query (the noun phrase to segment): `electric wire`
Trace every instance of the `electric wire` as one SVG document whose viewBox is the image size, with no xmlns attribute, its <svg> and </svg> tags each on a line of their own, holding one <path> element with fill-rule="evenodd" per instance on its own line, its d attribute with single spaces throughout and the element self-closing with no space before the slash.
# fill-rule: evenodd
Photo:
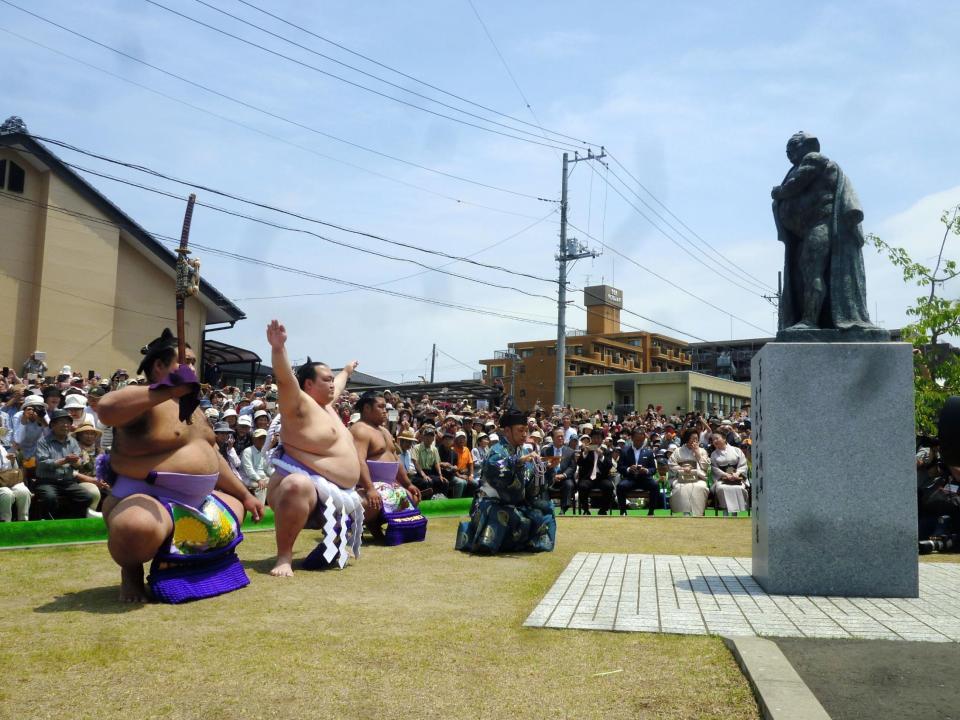
<svg viewBox="0 0 960 720">
<path fill-rule="evenodd" d="M 463 257 L 471 258 L 497 247 L 519 236 L 548 219 L 557 212 L 556 208 L 548 214 L 519 230 L 491 244 L 483 247 Z M 373 284 L 374 287 L 380 287 L 427 274 L 434 270 L 424 270 Z M 346 290 L 340 290 L 323 293 L 306 293 L 312 296 L 325 296 L 352 293 L 358 290 L 350 289 Z M 287 295 L 271 296 L 271 299 L 298 297 L 304 294 L 291 294 Z M 459 260 L 453 260 L 436 267 L 443 268 L 456 264 Z M 257 300 L 265 298 L 234 298 L 235 301 L 253 299 Z M 549 317 L 543 315 L 539 317 Z M 530 315 L 532 313 L 523 313 Z"/>
<path fill-rule="evenodd" d="M 22 283 L 70 297 L 87 303 L 135 314 L 159 319 L 169 321 L 175 321 L 176 317 L 156 314 L 101 301 L 90 298 L 88 294 L 83 295 L 66 291 L 59 287 L 49 285 L 19 277 L 2 270 L 0 270 L 0 276 Z"/>
<path fill-rule="evenodd" d="M 236 253 L 191 241 L 191 247 L 218 256 L 311 278 L 414 301 L 504 319 L 544 326 L 556 327 L 552 321 L 538 320 L 509 313 L 496 309 L 437 300 L 383 289 L 339 278 L 335 278 Z M 0 197 L 44 209 L 50 210 L 98 224 L 112 227 L 130 232 L 134 225 L 120 224 L 75 210 L 33 200 L 0 190 Z M 669 330 L 705 342 L 703 338 L 627 309 L 623 307 L 622 311 Z M 154 238 L 175 247 L 180 245 L 180 239 L 156 232 L 148 232 Z M 585 311 L 588 315 L 597 313 L 575 303 L 571 303 L 572 306 Z M 622 322 L 621 325 L 640 331 L 646 331 L 639 327 Z M 261 298 L 245 298 L 246 300 L 265 299 L 273 299 L 271 296 Z M 576 328 L 567 329 L 580 334 L 584 332 Z"/>
<path fill-rule="evenodd" d="M 509 66 L 483 19 L 472 0 L 467 0 L 477 19 L 489 41 L 493 47 L 503 66 L 524 103 L 526 108 L 530 112 L 534 119 L 538 128 L 545 132 L 533 108 L 519 84 Z"/>
<path fill-rule="evenodd" d="M 500 136 L 556 150 L 562 150 L 564 147 L 507 133 L 439 112 L 424 107 L 379 91 L 275 50 L 174 9 L 166 6 L 156 0 L 143 0 L 145 2 L 214 32 L 316 72 L 381 97 L 430 114 L 445 119 Z M 529 131 L 519 130 L 525 133 Z"/>
<path fill-rule="evenodd" d="M 531 297 L 556 302 L 555 298 L 537 293 L 532 293 L 517 287 L 479 279 L 427 265 L 416 260 L 387 254 L 372 250 L 334 239 L 306 229 L 283 225 L 272 221 L 197 200 L 196 205 L 224 214 L 287 232 L 306 234 L 329 243 L 388 260 L 410 263 L 423 268 L 427 271 L 448 275 L 455 278 L 494 288 L 513 291 Z M 103 173 L 72 165 L 76 169 L 103 178 L 108 179 L 184 202 L 187 198 L 155 188 L 135 183 Z"/>
<path fill-rule="evenodd" d="M 599 146 L 599 144 L 578 138 L 553 130 L 545 129 L 541 126 L 503 112 L 442 88 L 391 66 L 330 39 L 311 30 L 288 20 L 246 0 L 235 0 L 238 2 L 280 22 L 337 48 L 345 52 L 447 96 L 509 120 L 545 131 L 553 135 L 567 139 L 584 146 Z"/>
<path fill-rule="evenodd" d="M 734 314 L 710 301 L 695 294 L 678 284 L 637 261 L 633 258 L 605 242 L 591 235 L 568 220 L 568 225 L 572 228 L 616 255 L 695 300 L 743 323 L 768 334 L 772 334 L 769 330 L 761 327 Z M 572 291 L 578 291 L 577 287 L 571 287 Z"/>
<path fill-rule="evenodd" d="M 480 306 L 474 306 L 422 297 L 385 289 L 372 287 L 367 284 L 328 276 L 298 268 L 288 266 L 191 241 L 191 248 L 204 251 L 214 255 L 271 269 L 356 288 L 389 296 L 472 313 L 532 324 L 553 327 L 553 322 L 521 317 L 499 309 Z M 21 197 L 5 191 L 0 191 L 0 197 L 36 207 L 53 211 L 98 224 L 112 227 L 129 232 L 139 228 L 132 222 L 128 224 L 120 224 L 78 211 Z M 181 239 L 160 233 L 146 231 L 154 239 L 173 246 L 179 246 Z"/>
<path fill-rule="evenodd" d="M 717 248 L 703 238 L 691 228 L 643 184 L 636 177 L 616 156 L 607 149 L 607 154 L 616 165 L 620 167 L 627 176 L 642 189 L 665 211 L 705 247 L 727 262 L 731 267 L 757 284 L 770 291 L 775 291 L 770 285 L 740 267 L 733 261 L 728 258 Z M 663 221 L 668 222 L 648 204 L 643 203 Z M 642 201 L 638 193 L 628 186 L 627 187 L 635 197 Z M 676 231 L 681 232 L 672 226 Z"/>
<path fill-rule="evenodd" d="M 621 311 L 640 318 L 650 323 L 667 329 L 673 332 L 690 337 L 703 342 L 709 342 L 698 336 L 663 323 L 622 307 Z M 588 316 L 604 317 L 601 313 L 587 309 L 589 308 L 571 302 L 570 305 L 575 308 L 585 311 Z M 626 323 L 621 320 L 620 325 L 624 327 L 642 332 L 649 332 L 645 329 Z"/>
<path fill-rule="evenodd" d="M 544 136 L 494 120 L 436 99 L 381 77 L 335 58 L 243 18 L 202 0 L 194 0 L 194 2 L 288 44 L 387 85 L 399 91 L 411 94 L 417 97 L 484 122 L 490 123 L 503 128 L 535 137 L 539 139 Z M 438 114 L 425 108 L 408 103 L 318 68 L 308 67 L 333 78 L 388 99 L 434 114 Z M 208 27 L 210 26 L 150 0 L 145 0 L 152 4 Z M 569 143 L 545 138 L 549 141 L 572 147 L 580 147 Z M 463 123 L 464 121 L 439 114 L 440 117 Z M 301 64 L 297 59 L 281 56 L 291 61 Z M 474 127 L 479 127 L 470 123 L 464 123 Z M 533 144 L 544 145 L 538 141 Z M 242 38 L 236 38 L 245 42 Z M 515 138 L 528 141 L 523 138 Z"/>
<path fill-rule="evenodd" d="M 237 126 L 297 149 L 327 160 L 394 183 L 403 186 L 459 204 L 482 209 L 502 214 L 535 220 L 536 216 L 495 207 L 450 195 L 388 175 L 324 153 L 263 130 L 168 94 L 146 85 L 118 74 L 0 26 L 0 30 L 22 41 L 33 45 L 106 75 L 191 109 Z"/>
<path fill-rule="evenodd" d="M 182 179 L 145 166 L 120 160 L 92 151 L 80 148 L 64 141 L 32 134 L 29 136 L 40 142 L 47 143 L 105 162 L 126 168 L 187 187 L 212 194 L 297 219 L 381 242 L 431 255 L 435 255 L 481 267 L 556 285 L 556 279 L 536 275 L 476 260 L 463 256 L 452 255 L 443 251 L 423 248 L 414 244 L 387 238 L 383 236 L 312 217 L 263 202 L 247 198 L 194 181 Z M 104 178 L 152 192 L 181 200 L 185 198 L 169 192 L 97 171 L 85 168 L 66 162 L 64 164 Z M 197 203 L 211 209 L 232 214 L 233 212 L 220 207 L 202 203 Z"/>
<path fill-rule="evenodd" d="M 437 352 L 458 363 L 464 367 L 472 371 L 475 371 L 477 366 L 472 366 L 459 360 L 448 353 L 447 353 L 438 347 Z"/>
<path fill-rule="evenodd" d="M 608 187 L 614 191 L 619 197 L 639 215 L 648 221 L 652 227 L 692 259 L 709 271 L 729 283 L 747 292 L 762 298 L 764 294 L 755 289 L 741 284 L 712 266 L 685 246 L 671 234 L 655 222 L 635 204 L 621 192 L 617 186 L 606 180 Z M 610 174 L 626 186 L 625 182 L 611 169 Z"/>
<path fill-rule="evenodd" d="M 491 190 L 523 198 L 545 202 L 556 202 L 555 200 L 478 181 L 424 165 L 339 137 L 232 96 L 148 62 L 138 57 L 109 45 L 17 5 L 10 0 L 0 0 L 3 3 L 59 29 L 116 54 L 182 82 L 251 110 L 310 132 L 374 155 L 431 173 Z"/>
<path fill-rule="evenodd" d="M 198 200 L 197 205 L 219 212 L 282 230 L 307 234 L 328 242 L 388 259 L 412 263 L 424 267 L 426 272 L 438 272 L 479 284 L 513 291 L 529 296 L 553 302 L 557 299 L 542 294 L 532 293 L 516 287 L 489 282 L 428 266 L 415 260 L 387 255 L 339 241 L 302 228 L 286 226 Z M 117 160 L 90 151 L 82 150 L 64 142 L 40 136 L 31 136 L 40 141 L 49 142 L 100 159 L 134 169 L 194 188 L 267 209 L 341 229 L 345 228 L 314 219 L 301 214 L 284 210 L 199 184 L 177 179 L 151 169 Z M 741 322 L 764 332 L 768 331 L 692 293 L 639 263 L 608 244 L 601 242 L 568 220 L 568 225 L 604 247 L 662 280 L 700 302 L 704 303 Z M 438 251 L 430 251 L 404 243 L 398 243 L 366 233 L 362 234 L 430 254 L 435 254 L 450 258 L 456 262 L 467 262 L 489 268 L 555 283 L 556 281 L 477 261 L 467 257 L 454 256 Z M 96 171 L 66 163 L 75 169 L 151 192 L 180 201 L 186 201 L 185 197 Z M 644 320 L 692 337 L 697 336 L 676 329 L 669 325 L 624 308 L 624 312 L 634 315 Z M 571 291 L 581 291 L 584 289 L 571 286 Z M 366 285 L 356 289 L 367 289 Z M 277 295 L 268 299 L 277 299 Z"/>
<path fill-rule="evenodd" d="M 387 254 L 354 245 L 325 236 L 306 229 L 288 226 L 201 201 L 196 201 L 197 206 L 283 231 L 305 234 L 329 243 L 385 259 L 413 264 L 423 268 L 428 271 L 434 271 L 470 282 L 499 289 L 514 291 L 530 297 L 556 302 L 555 298 L 537 293 L 532 293 L 517 287 L 483 280 L 430 266 L 416 260 Z M 95 176 L 114 181 L 183 202 L 187 202 L 187 197 L 179 195 L 78 166 L 66 163 L 69 167 Z"/>
</svg>

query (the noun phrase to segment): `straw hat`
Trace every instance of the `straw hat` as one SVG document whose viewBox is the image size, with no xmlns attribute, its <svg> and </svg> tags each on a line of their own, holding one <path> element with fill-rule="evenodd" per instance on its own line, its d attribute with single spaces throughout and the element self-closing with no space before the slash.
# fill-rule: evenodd
<svg viewBox="0 0 960 720">
<path fill-rule="evenodd" d="M 398 441 L 404 440 L 416 443 L 417 440 L 415 432 L 409 428 L 402 431 L 399 434 L 397 438 Z"/>
<path fill-rule="evenodd" d="M 76 435 L 81 433 L 90 431 L 95 432 L 98 436 L 102 435 L 102 431 L 98 429 L 89 421 L 85 421 L 71 432 Z"/>
</svg>

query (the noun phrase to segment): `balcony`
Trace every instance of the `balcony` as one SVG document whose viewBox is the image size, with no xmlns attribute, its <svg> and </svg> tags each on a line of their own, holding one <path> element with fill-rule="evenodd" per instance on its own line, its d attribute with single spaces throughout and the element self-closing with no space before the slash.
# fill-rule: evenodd
<svg viewBox="0 0 960 720">
<path fill-rule="evenodd" d="M 494 351 L 494 359 L 505 359 L 512 360 L 520 358 L 515 352 L 507 350 L 508 351 Z"/>
</svg>

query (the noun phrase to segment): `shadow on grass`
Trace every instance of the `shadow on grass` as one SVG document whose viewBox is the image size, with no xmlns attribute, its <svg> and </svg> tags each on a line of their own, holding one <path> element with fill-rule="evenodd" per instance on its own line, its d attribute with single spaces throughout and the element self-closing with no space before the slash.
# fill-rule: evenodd
<svg viewBox="0 0 960 720">
<path fill-rule="evenodd" d="M 141 608 L 143 603 L 123 603 L 118 600 L 119 588 L 118 584 L 102 587 L 86 589 L 58 596 L 51 601 L 34 609 L 34 612 L 41 613 L 74 612 L 78 611 L 96 614 L 119 614 L 131 612 Z"/>
<path fill-rule="evenodd" d="M 241 560 L 241 564 L 245 570 L 267 576 L 276 563 L 276 556 L 270 557 L 257 560 Z M 296 570 L 297 561 L 294 559 L 294 569 Z"/>
</svg>

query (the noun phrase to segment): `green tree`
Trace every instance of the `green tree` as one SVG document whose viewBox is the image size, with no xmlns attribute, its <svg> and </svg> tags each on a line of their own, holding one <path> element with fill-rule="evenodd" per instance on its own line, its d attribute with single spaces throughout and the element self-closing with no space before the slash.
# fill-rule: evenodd
<svg viewBox="0 0 960 720">
<path fill-rule="evenodd" d="M 947 241 L 951 234 L 960 236 L 960 204 L 944 212 L 940 219 L 945 228 L 936 263 L 932 269 L 912 260 L 905 249 L 891 246 L 875 235 L 868 235 L 869 241 L 897 267 L 901 270 L 905 282 L 930 289 L 905 311 L 914 321 L 902 328 L 903 340 L 914 345 L 916 421 L 917 433 L 935 434 L 938 414 L 947 397 L 960 394 L 960 356 L 939 345 L 943 338 L 960 332 L 960 301 L 945 297 L 945 285 L 960 274 L 957 261 L 943 257 Z"/>
</svg>

